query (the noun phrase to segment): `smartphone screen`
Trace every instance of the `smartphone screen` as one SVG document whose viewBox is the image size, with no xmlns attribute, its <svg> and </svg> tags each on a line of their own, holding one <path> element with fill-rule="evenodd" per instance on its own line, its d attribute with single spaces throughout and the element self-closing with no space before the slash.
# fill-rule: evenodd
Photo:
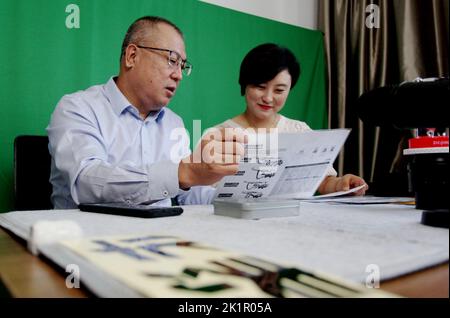
<svg viewBox="0 0 450 318">
<path fill-rule="evenodd" d="M 161 217 L 174 216 L 182 214 L 183 210 L 181 207 L 177 206 L 171 207 L 167 207 L 143 205 L 131 205 L 124 203 L 100 203 L 98 204 L 81 204 L 78 206 L 81 211 L 107 214 L 125 216 L 145 218 L 154 218 Z"/>
</svg>

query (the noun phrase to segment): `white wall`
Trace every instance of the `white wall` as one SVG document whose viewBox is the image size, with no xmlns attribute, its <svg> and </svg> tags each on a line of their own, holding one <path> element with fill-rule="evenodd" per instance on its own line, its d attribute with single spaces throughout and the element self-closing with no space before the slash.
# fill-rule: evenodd
<svg viewBox="0 0 450 318">
<path fill-rule="evenodd" d="M 278 21 L 286 23 L 311 29 L 317 29 L 318 7 L 318 0 L 199 0 L 201 1 L 217 5 L 231 9 Z"/>
</svg>

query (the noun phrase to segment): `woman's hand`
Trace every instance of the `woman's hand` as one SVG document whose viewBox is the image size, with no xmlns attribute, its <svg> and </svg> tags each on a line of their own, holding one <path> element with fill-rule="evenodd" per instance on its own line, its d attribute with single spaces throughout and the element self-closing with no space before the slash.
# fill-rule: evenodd
<svg viewBox="0 0 450 318">
<path fill-rule="evenodd" d="M 326 194 L 341 191 L 346 191 L 359 186 L 364 185 L 366 186 L 357 191 L 352 193 L 352 195 L 360 196 L 364 195 L 368 188 L 368 186 L 362 178 L 358 176 L 351 174 L 347 174 L 341 177 L 329 176 L 323 181 L 319 187 L 318 191 L 322 194 Z"/>
</svg>

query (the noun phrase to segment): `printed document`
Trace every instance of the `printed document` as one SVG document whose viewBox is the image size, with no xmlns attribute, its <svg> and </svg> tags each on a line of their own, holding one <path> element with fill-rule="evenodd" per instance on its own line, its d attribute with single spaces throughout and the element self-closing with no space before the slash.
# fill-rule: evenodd
<svg viewBox="0 0 450 318">
<path fill-rule="evenodd" d="M 215 198 L 233 200 L 263 198 L 269 197 L 274 198 L 295 199 L 312 198 L 322 181 L 326 176 L 345 141 L 350 131 L 349 129 L 333 129 L 331 130 L 317 130 L 301 133 L 287 133 L 251 134 L 246 145 L 246 154 L 242 159 L 239 166 L 239 170 L 235 175 L 224 177 L 218 184 Z"/>
</svg>

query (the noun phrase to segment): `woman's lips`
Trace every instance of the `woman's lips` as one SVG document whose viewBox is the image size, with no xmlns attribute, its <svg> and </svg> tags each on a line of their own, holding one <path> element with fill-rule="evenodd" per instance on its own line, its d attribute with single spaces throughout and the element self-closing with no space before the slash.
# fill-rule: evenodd
<svg viewBox="0 0 450 318">
<path fill-rule="evenodd" d="M 266 111 L 272 109 L 272 107 L 271 106 L 258 104 L 258 106 L 262 109 Z"/>
</svg>

